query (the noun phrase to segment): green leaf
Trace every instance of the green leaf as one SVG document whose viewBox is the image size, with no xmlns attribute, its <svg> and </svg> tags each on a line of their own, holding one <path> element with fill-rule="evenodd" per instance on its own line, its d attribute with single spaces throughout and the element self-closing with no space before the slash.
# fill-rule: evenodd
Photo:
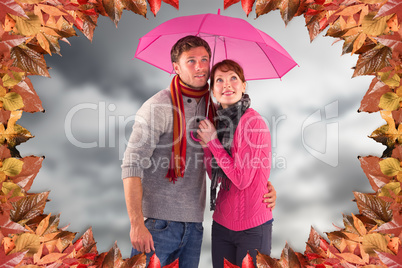
<svg viewBox="0 0 402 268">
<path fill-rule="evenodd" d="M 392 92 L 388 92 L 384 94 L 383 94 L 380 99 L 379 106 L 381 108 L 388 111 L 392 111 L 396 110 L 400 108 L 400 101 L 402 101 L 402 98 L 400 97 L 396 94 Z"/>
<path fill-rule="evenodd" d="M 363 248 L 367 254 L 368 253 L 371 257 L 376 255 L 375 251 L 390 253 L 392 254 L 392 251 L 388 249 L 387 244 L 388 246 L 388 242 L 386 238 L 383 234 L 378 233 L 374 233 L 372 234 L 368 234 L 363 237 Z"/>
<path fill-rule="evenodd" d="M 376 36 L 382 35 L 386 29 L 387 27 L 387 21 L 394 15 L 390 15 L 383 17 L 374 18 L 376 14 L 377 13 L 370 13 L 363 18 L 362 25 L 363 32 L 369 35 Z"/>
<path fill-rule="evenodd" d="M 2 166 L 0 167 L 0 171 L 4 172 L 7 176 L 15 176 L 19 174 L 21 172 L 23 164 L 23 161 L 20 160 L 15 158 L 8 158 L 4 160 Z"/>
<path fill-rule="evenodd" d="M 399 182 L 391 182 L 382 187 L 380 193 L 379 192 L 378 196 L 385 196 L 393 198 L 391 194 L 392 191 L 395 195 L 398 195 L 401 191 L 401 183 Z"/>
<path fill-rule="evenodd" d="M 3 107 L 5 110 L 14 111 L 20 109 L 22 109 L 24 106 L 23 100 L 21 96 L 17 93 L 13 92 L 8 92 L 4 97 L 0 97 L 0 99 L 3 103 Z"/>
<path fill-rule="evenodd" d="M 379 162 L 380 168 L 384 175 L 390 176 L 394 176 L 398 174 L 402 169 L 400 165 L 400 161 L 398 159 L 392 158 L 388 158 L 383 160 L 382 160 Z"/>
</svg>

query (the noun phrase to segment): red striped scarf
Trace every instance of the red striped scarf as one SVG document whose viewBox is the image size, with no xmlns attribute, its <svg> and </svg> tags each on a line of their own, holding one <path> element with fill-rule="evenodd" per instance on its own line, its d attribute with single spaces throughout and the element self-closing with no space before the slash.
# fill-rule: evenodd
<svg viewBox="0 0 402 268">
<path fill-rule="evenodd" d="M 215 107 L 209 92 L 209 86 L 207 83 L 204 88 L 200 90 L 196 90 L 188 87 L 181 81 L 177 74 L 172 80 L 170 88 L 171 92 L 173 107 L 173 141 L 172 152 L 168 171 L 166 177 L 169 181 L 174 183 L 177 179 L 177 177 L 184 177 L 186 154 L 186 147 L 187 143 L 186 134 L 186 124 L 182 94 L 191 98 L 200 98 L 205 96 L 206 111 L 209 99 L 209 107 L 208 118 L 212 123 L 215 115 Z"/>
</svg>

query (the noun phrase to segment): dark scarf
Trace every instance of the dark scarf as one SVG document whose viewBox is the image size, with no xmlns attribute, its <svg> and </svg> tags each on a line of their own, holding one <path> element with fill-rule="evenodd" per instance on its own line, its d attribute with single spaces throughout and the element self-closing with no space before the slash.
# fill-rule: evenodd
<svg viewBox="0 0 402 268">
<path fill-rule="evenodd" d="M 244 94 L 241 99 L 241 100 L 225 109 L 220 106 L 216 112 L 217 116 L 216 119 L 216 123 L 217 135 L 219 140 L 223 146 L 230 156 L 232 156 L 230 151 L 233 140 L 233 137 L 240 119 L 245 112 L 250 106 L 251 101 L 248 94 Z M 215 210 L 216 202 L 216 189 L 220 181 L 222 184 L 222 188 L 226 190 L 230 190 L 230 181 L 226 175 L 223 171 L 218 165 L 214 156 L 211 163 L 212 176 L 211 180 L 210 203 L 210 210 Z"/>
</svg>

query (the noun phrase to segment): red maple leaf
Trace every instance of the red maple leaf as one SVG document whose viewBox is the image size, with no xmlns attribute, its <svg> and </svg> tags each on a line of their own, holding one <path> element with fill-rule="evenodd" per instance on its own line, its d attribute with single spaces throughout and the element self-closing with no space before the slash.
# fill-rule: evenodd
<svg viewBox="0 0 402 268">
<path fill-rule="evenodd" d="M 150 6 L 151 11 L 156 17 L 156 15 L 160 9 L 162 0 L 148 0 L 148 2 Z M 179 9 L 179 0 L 164 0 L 162 1 L 168 4 L 169 4 L 177 9 Z"/>
</svg>

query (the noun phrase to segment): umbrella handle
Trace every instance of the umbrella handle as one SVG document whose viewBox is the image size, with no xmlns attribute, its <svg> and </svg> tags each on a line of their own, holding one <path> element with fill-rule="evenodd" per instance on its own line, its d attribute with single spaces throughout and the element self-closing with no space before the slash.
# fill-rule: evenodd
<svg viewBox="0 0 402 268">
<path fill-rule="evenodd" d="M 191 131 L 190 134 L 191 138 L 195 141 L 198 142 L 202 141 L 202 140 L 195 137 L 193 133 L 193 131 Z"/>
</svg>

